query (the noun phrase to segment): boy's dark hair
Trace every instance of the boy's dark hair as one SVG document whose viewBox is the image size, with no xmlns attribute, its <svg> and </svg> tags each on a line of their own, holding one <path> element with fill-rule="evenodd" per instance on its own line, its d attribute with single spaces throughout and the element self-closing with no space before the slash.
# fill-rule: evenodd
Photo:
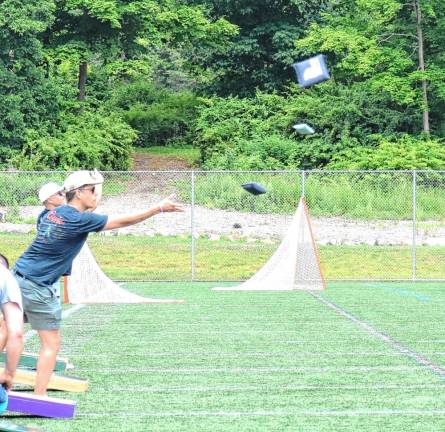
<svg viewBox="0 0 445 432">
<path fill-rule="evenodd" d="M 94 186 L 96 185 L 90 184 L 86 184 L 78 188 L 74 189 L 70 191 L 65 192 L 65 197 L 67 202 L 70 202 L 75 198 L 77 189 L 78 190 L 83 190 L 85 187 L 93 185 L 93 194 L 94 192 Z"/>
<path fill-rule="evenodd" d="M 66 201 L 69 202 L 73 200 L 76 194 L 76 190 L 78 189 L 75 189 L 75 190 L 67 192 L 66 192 L 65 196 L 66 194 Z"/>
<path fill-rule="evenodd" d="M 7 258 L 2 254 L 0 252 L 0 265 L 2 265 L 7 268 L 9 269 L 9 262 Z"/>
</svg>

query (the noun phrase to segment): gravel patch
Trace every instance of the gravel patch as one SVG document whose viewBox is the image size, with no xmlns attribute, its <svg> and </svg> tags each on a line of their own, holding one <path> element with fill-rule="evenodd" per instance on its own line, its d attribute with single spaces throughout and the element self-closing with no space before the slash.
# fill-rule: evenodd
<svg viewBox="0 0 445 432">
<path fill-rule="evenodd" d="M 153 236 L 190 235 L 193 216 L 196 237 L 204 236 L 212 240 L 219 240 L 222 236 L 232 239 L 245 239 L 249 241 L 261 240 L 265 242 L 272 242 L 282 238 L 291 219 L 290 215 L 256 214 L 212 209 L 196 206 L 192 216 L 191 206 L 184 205 L 185 213 L 166 213 L 147 220 L 139 224 L 112 232 L 105 232 L 104 235 L 138 235 Z M 393 221 L 389 220 L 367 221 L 350 220 L 338 217 L 324 218 L 312 218 L 313 231 L 319 245 L 411 245 L 413 240 L 412 221 Z M 96 212 L 113 216 L 119 216 L 144 210 L 164 198 L 154 193 L 140 193 L 134 194 L 125 194 L 125 201 L 119 196 L 105 199 Z M 416 245 L 445 245 L 445 221 L 424 221 L 417 225 Z M 34 224 L 14 224 L 2 222 L 0 226 L 0 232 L 16 232 L 25 233 L 34 231 Z M 42 209 L 38 206 L 21 207 L 21 216 L 25 218 L 36 217 Z"/>
</svg>

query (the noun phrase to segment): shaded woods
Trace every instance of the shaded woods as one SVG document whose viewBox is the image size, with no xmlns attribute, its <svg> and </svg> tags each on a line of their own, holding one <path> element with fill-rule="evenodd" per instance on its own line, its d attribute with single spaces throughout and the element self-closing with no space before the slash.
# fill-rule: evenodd
<svg viewBox="0 0 445 432">
<path fill-rule="evenodd" d="M 0 164 L 1 168 L 36 169 L 93 168 L 127 170 L 134 147 L 166 146 L 199 148 L 203 168 L 234 169 L 338 168 L 345 169 L 445 169 L 444 135 L 445 77 L 445 3 L 438 0 L 355 0 L 292 1 L 212 0 L 60 0 L 32 0 L 20 2 L 0 0 Z M 325 53 L 332 79 L 305 90 L 298 87 L 290 64 L 318 53 Z M 315 129 L 315 135 L 299 136 L 291 126 L 305 122 Z"/>
</svg>

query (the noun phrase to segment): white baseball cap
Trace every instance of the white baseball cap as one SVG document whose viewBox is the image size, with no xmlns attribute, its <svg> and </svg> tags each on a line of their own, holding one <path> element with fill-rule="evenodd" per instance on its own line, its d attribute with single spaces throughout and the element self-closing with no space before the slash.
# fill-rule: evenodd
<svg viewBox="0 0 445 432">
<path fill-rule="evenodd" d="M 63 190 L 63 186 L 61 186 L 53 182 L 51 182 L 43 185 L 40 189 L 38 193 L 38 195 L 40 202 L 44 203 L 48 198 L 57 193 Z"/>
<path fill-rule="evenodd" d="M 74 172 L 67 177 L 64 183 L 64 189 L 67 193 L 74 190 L 80 188 L 85 185 L 89 185 L 102 184 L 104 180 L 102 175 L 96 170 L 90 170 L 92 171 L 84 170 Z"/>
</svg>

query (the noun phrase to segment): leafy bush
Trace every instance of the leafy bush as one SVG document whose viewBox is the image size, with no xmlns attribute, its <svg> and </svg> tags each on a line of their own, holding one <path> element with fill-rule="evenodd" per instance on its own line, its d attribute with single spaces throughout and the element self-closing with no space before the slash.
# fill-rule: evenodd
<svg viewBox="0 0 445 432">
<path fill-rule="evenodd" d="M 16 149 L 12 149 L 11 147 L 4 145 L 0 144 L 0 169 L 8 168 L 11 164 L 10 165 L 10 160 L 16 155 L 20 152 Z"/>
<path fill-rule="evenodd" d="M 445 169 L 445 146 L 437 140 L 421 138 L 417 138 L 406 135 L 395 141 L 387 140 L 381 140 L 376 148 L 370 148 L 358 147 L 347 150 L 335 155 L 328 167 L 334 169 L 356 169 L 373 170 L 392 169 L 399 170 L 424 169 L 441 170 Z"/>
<path fill-rule="evenodd" d="M 137 81 L 122 85 L 115 89 L 110 100 L 109 104 L 108 104 L 111 110 L 117 108 L 124 111 L 128 111 L 132 106 L 139 105 L 148 105 L 163 100 L 168 97 L 169 92 L 165 89 L 157 88 L 153 83 L 142 81 Z"/>
<path fill-rule="evenodd" d="M 200 149 L 202 160 L 206 164 L 209 159 L 223 157 L 226 152 L 234 153 L 238 156 L 244 152 L 243 146 L 253 138 L 264 137 L 271 135 L 284 135 L 292 120 L 285 110 L 286 102 L 282 96 L 265 94 L 258 91 L 254 99 L 243 99 L 235 97 L 207 99 L 205 107 L 201 111 L 196 123 L 197 144 Z M 211 161 L 208 166 L 215 165 Z"/>
<path fill-rule="evenodd" d="M 143 147 L 166 145 L 173 142 L 187 145 L 193 143 L 193 134 L 195 121 L 201 101 L 196 95 L 189 91 L 173 92 L 166 89 L 156 87 L 152 84 L 139 81 L 123 86 L 116 91 L 111 102 L 111 109 L 115 108 L 122 111 L 124 120 L 139 133 L 135 145 Z"/>
<path fill-rule="evenodd" d="M 129 168 L 132 144 L 136 137 L 136 133 L 115 114 L 107 115 L 85 112 L 81 116 L 73 118 L 64 131 L 54 136 L 41 136 L 35 131 L 29 131 L 28 140 L 20 154 L 12 159 L 12 163 L 16 168 L 24 170 L 41 170 L 48 169 L 69 170 L 95 168 L 106 170 L 125 170 Z"/>
<path fill-rule="evenodd" d="M 299 167 L 302 153 L 302 146 L 296 141 L 286 137 L 278 135 L 272 135 L 267 137 L 254 137 L 250 140 L 240 140 L 237 147 L 229 149 L 224 153 L 215 155 L 208 159 L 204 166 L 205 168 L 212 169 L 245 170 L 272 170 L 291 169 Z"/>
<path fill-rule="evenodd" d="M 409 123 L 416 123 L 417 114 L 410 110 L 403 111 L 397 107 L 391 106 L 387 96 L 374 93 L 360 83 L 348 87 L 331 83 L 327 83 L 306 91 L 292 86 L 285 95 L 265 94 L 258 91 L 254 98 L 244 99 L 233 97 L 208 99 L 197 121 L 197 141 L 204 166 L 209 168 L 252 169 L 294 167 L 309 169 L 325 167 L 335 155 L 354 147 L 374 147 L 381 136 L 397 136 L 399 131 L 409 129 Z M 294 123 L 309 123 L 317 132 L 311 136 L 300 136 L 291 128 Z M 290 154 L 286 149 L 282 158 L 276 158 L 273 147 L 291 149 Z"/>
</svg>

